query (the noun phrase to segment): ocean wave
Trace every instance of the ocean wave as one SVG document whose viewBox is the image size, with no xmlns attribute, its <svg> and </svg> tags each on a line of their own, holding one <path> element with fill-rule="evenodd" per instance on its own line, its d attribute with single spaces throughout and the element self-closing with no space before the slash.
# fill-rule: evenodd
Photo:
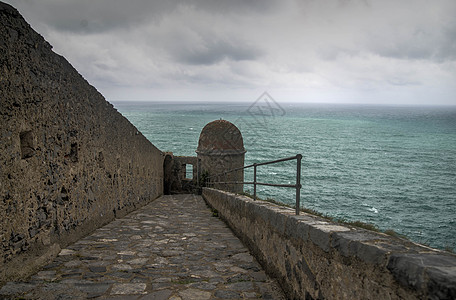
<svg viewBox="0 0 456 300">
<path fill-rule="evenodd" d="M 367 210 L 370 211 L 376 214 L 378 214 L 378 209 L 374 207 L 372 207 Z"/>
</svg>

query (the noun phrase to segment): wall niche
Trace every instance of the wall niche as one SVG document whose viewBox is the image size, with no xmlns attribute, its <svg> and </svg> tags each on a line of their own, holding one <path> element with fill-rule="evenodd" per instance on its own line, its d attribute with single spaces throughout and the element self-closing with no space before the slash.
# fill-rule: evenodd
<svg viewBox="0 0 456 300">
<path fill-rule="evenodd" d="M 31 131 L 24 131 L 20 133 L 20 137 L 21 157 L 22 159 L 26 159 L 32 157 L 35 153 L 33 132 Z"/>
</svg>

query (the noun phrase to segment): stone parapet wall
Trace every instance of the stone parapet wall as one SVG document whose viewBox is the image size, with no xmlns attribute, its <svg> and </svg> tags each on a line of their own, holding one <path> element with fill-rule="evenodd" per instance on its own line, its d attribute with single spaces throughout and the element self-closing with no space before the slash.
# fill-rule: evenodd
<svg viewBox="0 0 456 300">
<path fill-rule="evenodd" d="M 37 266 L 46 262 L 46 256 L 55 255 L 62 246 L 83 236 L 117 216 L 121 216 L 160 196 L 163 192 L 163 153 L 158 150 L 93 87 L 61 56 L 54 53 L 51 46 L 29 26 L 19 13 L 9 5 L 0 2 L 0 235 L 0 283 L 6 279 L 24 276 Z"/>
<path fill-rule="evenodd" d="M 203 196 L 209 205 L 213 207 L 250 249 L 267 271 L 279 280 L 289 299 L 456 299 L 456 256 L 445 252 L 418 245 L 409 241 L 362 229 L 333 223 L 325 219 L 304 213 L 296 217 L 293 209 L 276 205 L 265 201 L 254 201 L 250 198 L 210 188 L 203 188 Z"/>
</svg>

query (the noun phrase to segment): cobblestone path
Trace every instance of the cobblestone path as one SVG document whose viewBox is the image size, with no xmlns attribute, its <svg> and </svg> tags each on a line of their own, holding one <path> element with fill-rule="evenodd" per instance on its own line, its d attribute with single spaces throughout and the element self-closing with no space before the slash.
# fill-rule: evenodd
<svg viewBox="0 0 456 300">
<path fill-rule="evenodd" d="M 88 298 L 109 299 L 253 299 L 285 299 L 277 284 L 266 275 L 260 266 L 243 245 L 220 219 L 213 217 L 211 211 L 200 196 L 190 195 L 163 196 L 142 208 L 97 230 L 91 235 L 62 250 L 55 260 L 36 274 L 22 282 L 9 282 L 0 289 L 0 299 L 84 299 Z"/>
</svg>

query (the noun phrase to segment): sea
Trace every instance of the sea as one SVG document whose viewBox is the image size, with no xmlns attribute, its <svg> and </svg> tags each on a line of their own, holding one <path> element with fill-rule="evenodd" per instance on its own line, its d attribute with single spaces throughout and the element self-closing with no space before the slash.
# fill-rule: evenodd
<svg viewBox="0 0 456 300">
<path fill-rule="evenodd" d="M 245 164 L 259 163 L 302 154 L 301 185 L 301 207 L 306 207 L 335 218 L 370 223 L 382 230 L 393 230 L 413 241 L 433 247 L 453 251 L 456 247 L 456 106 L 435 106 L 385 106 L 350 104 L 284 103 L 261 97 L 257 101 L 233 103 L 207 102 L 112 102 L 116 109 L 121 113 L 158 148 L 163 151 L 170 151 L 179 156 L 195 156 L 200 133 L 204 126 L 211 121 L 222 119 L 232 122 L 241 130 L 246 151 Z M 295 184 L 297 168 L 295 160 L 282 163 L 258 167 L 256 179 L 260 182 L 282 184 Z M 295 189 L 260 186 L 256 190 L 261 199 L 272 199 L 290 205 L 295 205 Z M 246 169 L 245 180 L 252 181 L 252 169 Z M 253 194 L 253 186 L 245 185 L 244 190 Z"/>
</svg>

